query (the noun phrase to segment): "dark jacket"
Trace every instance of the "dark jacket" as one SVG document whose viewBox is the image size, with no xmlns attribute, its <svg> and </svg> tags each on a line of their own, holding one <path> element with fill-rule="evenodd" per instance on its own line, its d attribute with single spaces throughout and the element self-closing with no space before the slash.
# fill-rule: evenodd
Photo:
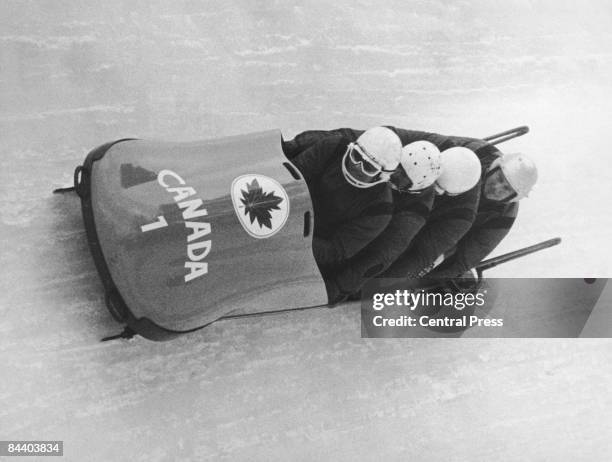
<svg viewBox="0 0 612 462">
<path fill-rule="evenodd" d="M 499 243 L 508 233 L 516 218 L 519 206 L 517 202 L 502 202 L 492 201 L 481 195 L 477 216 L 470 230 L 457 244 L 455 248 L 448 251 L 449 255 L 440 266 L 436 267 L 429 275 L 433 277 L 456 277 L 473 268 L 495 249 Z M 477 154 L 482 164 L 482 174 L 481 183 L 483 184 L 488 170 L 492 162 L 500 156 L 501 152 L 494 146 L 482 140 L 469 139 L 471 147 Z"/>
<path fill-rule="evenodd" d="M 388 225 L 382 233 L 354 257 L 349 260 L 345 266 L 335 275 L 334 281 L 342 293 L 347 293 L 357 292 L 367 280 L 373 278 L 391 266 L 398 257 L 407 251 L 414 237 L 425 224 L 433 204 L 434 198 L 433 188 L 429 188 L 418 194 L 410 194 L 393 191 L 393 215 Z"/>
<path fill-rule="evenodd" d="M 350 140 L 338 135 L 322 139 L 293 157 L 292 161 L 301 172 L 309 187 L 313 203 L 315 218 L 315 224 L 313 244 L 313 251 L 318 264 L 326 267 L 335 266 L 354 256 L 382 232 L 389 223 L 393 209 L 393 200 L 390 187 L 386 184 L 381 184 L 365 189 L 357 188 L 349 184 L 344 177 L 341 167 L 341 161 Z"/>
<path fill-rule="evenodd" d="M 296 135 L 294 139 L 287 141 L 283 140 L 282 145 L 283 150 L 287 158 L 291 160 L 302 152 L 325 138 L 340 136 L 345 138 L 353 143 L 365 130 L 356 130 L 348 128 L 338 128 L 340 129 L 326 130 L 311 130 L 302 132 Z"/>
<path fill-rule="evenodd" d="M 432 268 L 437 258 L 454 248 L 461 239 L 470 229 L 476 218 L 477 211 L 480 198 L 480 182 L 472 189 L 457 196 L 437 196 L 433 203 L 433 208 L 426 223 L 412 240 L 409 249 L 402 253 L 388 270 L 381 274 L 382 277 L 396 278 L 411 277 L 420 277 L 428 273 Z M 463 146 L 473 149 L 475 139 L 441 135 L 428 132 L 400 129 L 395 129 L 404 146 L 414 141 L 424 140 L 432 142 L 441 151 L 457 146 Z"/>
<path fill-rule="evenodd" d="M 431 270 L 436 259 L 453 248 L 462 237 L 468 232 L 476 217 L 476 212 L 480 196 L 480 186 L 478 183 L 474 188 L 457 196 L 437 196 L 434 201 L 433 208 L 426 223 L 410 243 L 409 249 L 400 256 L 381 276 L 391 278 L 412 278 L 421 277 Z"/>
</svg>

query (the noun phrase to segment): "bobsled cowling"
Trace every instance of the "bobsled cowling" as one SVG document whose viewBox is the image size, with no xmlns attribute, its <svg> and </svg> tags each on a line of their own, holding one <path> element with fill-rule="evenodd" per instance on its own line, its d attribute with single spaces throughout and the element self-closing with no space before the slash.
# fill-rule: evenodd
<svg viewBox="0 0 612 462">
<path fill-rule="evenodd" d="M 113 316 L 144 337 L 159 340 L 200 328 L 228 314 L 302 307 L 326 304 L 328 299 L 324 283 L 312 253 L 313 208 L 307 186 L 298 171 L 283 155 L 280 131 L 276 130 L 205 141 L 176 143 L 127 139 L 104 145 L 91 152 L 78 173 L 76 188 L 80 195 L 90 248 L 105 287 L 108 307 Z"/>
</svg>

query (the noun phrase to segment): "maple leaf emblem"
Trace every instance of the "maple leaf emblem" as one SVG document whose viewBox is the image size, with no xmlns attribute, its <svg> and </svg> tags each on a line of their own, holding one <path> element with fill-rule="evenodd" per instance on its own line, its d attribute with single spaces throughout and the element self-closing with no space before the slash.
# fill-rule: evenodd
<svg viewBox="0 0 612 462">
<path fill-rule="evenodd" d="M 276 196 L 274 192 L 264 193 L 256 178 L 251 183 L 247 183 L 247 190 L 241 189 L 242 197 L 240 200 L 244 206 L 245 215 L 249 216 L 252 225 L 256 218 L 260 227 L 266 227 L 272 230 L 271 215 L 271 210 L 280 210 L 279 205 L 283 200 L 283 198 Z"/>
</svg>

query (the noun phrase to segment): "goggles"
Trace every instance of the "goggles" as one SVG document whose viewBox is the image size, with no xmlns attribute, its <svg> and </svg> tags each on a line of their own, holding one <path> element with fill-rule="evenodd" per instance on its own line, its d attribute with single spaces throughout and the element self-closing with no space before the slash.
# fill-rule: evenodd
<svg viewBox="0 0 612 462">
<path fill-rule="evenodd" d="M 492 189 L 486 197 L 492 200 L 503 202 L 511 201 L 512 199 L 516 198 L 518 194 L 508 181 L 500 165 L 499 165 L 486 173 L 485 181 L 483 186 L 485 191 L 489 190 L 488 183 L 493 180 L 494 184 Z M 495 197 L 490 197 L 492 195 Z"/>
<path fill-rule="evenodd" d="M 358 165 L 363 173 L 368 176 L 373 177 L 384 171 L 381 165 L 377 163 L 371 155 L 361 146 L 357 142 L 348 144 L 346 153 L 353 164 Z"/>
<path fill-rule="evenodd" d="M 386 170 L 360 145 L 356 142 L 348 144 L 347 148 L 343 157 L 342 164 L 342 170 L 345 177 L 349 183 L 358 188 L 369 188 L 377 184 L 385 182 L 389 179 L 390 174 L 396 170 Z M 349 170 L 349 162 L 351 169 L 357 168 L 358 172 L 353 174 Z M 358 178 L 360 175 L 362 178 Z"/>
</svg>

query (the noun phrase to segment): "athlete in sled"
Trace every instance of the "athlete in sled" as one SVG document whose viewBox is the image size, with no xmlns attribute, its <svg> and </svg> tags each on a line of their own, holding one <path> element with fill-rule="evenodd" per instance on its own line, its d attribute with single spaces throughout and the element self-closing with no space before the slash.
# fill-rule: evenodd
<svg viewBox="0 0 612 462">
<path fill-rule="evenodd" d="M 432 137 L 427 133 L 386 127 L 399 137 L 403 147 L 400 162 L 403 168 L 397 170 L 391 177 L 389 184 L 392 190 L 393 206 L 390 211 L 391 219 L 383 232 L 379 232 L 375 239 L 358 253 L 353 252 L 349 259 L 345 259 L 325 274 L 331 301 L 341 301 L 360 289 L 363 282 L 384 270 L 409 248 L 411 242 L 429 218 L 435 194 L 454 196 L 445 206 L 446 198 L 438 199 L 439 206 L 432 214 L 442 216 L 448 209 L 469 203 L 475 207 L 478 197 L 476 188 L 471 194 L 465 193 L 474 187 L 480 175 L 480 165 L 475 154 L 468 149 L 445 145 L 446 138 L 436 135 Z M 311 156 L 312 152 L 325 143 L 336 139 L 357 140 L 363 136 L 363 130 L 344 128 L 330 131 L 310 131 L 299 134 L 295 139 L 284 143 L 286 155 L 297 163 L 303 156 Z M 430 224 L 424 227 L 436 229 L 437 225 Z M 439 232 L 440 236 L 444 237 L 445 232 Z M 431 141 L 437 141 L 436 146 Z"/>
<path fill-rule="evenodd" d="M 369 279 L 375 276 L 393 278 L 418 278 L 428 274 L 433 278 L 443 278 L 456 277 L 473 268 L 492 251 L 508 232 L 516 216 L 519 200 L 526 196 L 537 180 L 537 171 L 532 161 L 524 154 L 512 154 L 504 155 L 493 145 L 527 132 L 526 126 L 483 140 L 389 127 L 397 133 L 404 145 L 417 140 L 426 140 L 448 153 L 456 154 L 448 163 L 445 175 L 436 182 L 438 196 L 426 223 L 408 226 L 397 219 L 398 227 L 390 226 L 377 241 L 367 247 L 334 276 L 334 281 L 339 292 L 347 294 L 357 291 Z M 317 140 L 339 134 L 360 134 L 355 130 L 344 128 L 328 131 L 310 131 L 299 134 L 295 139 L 285 143 L 285 149 L 290 153 L 300 152 Z M 475 150 L 479 158 L 462 151 Z"/>
</svg>

